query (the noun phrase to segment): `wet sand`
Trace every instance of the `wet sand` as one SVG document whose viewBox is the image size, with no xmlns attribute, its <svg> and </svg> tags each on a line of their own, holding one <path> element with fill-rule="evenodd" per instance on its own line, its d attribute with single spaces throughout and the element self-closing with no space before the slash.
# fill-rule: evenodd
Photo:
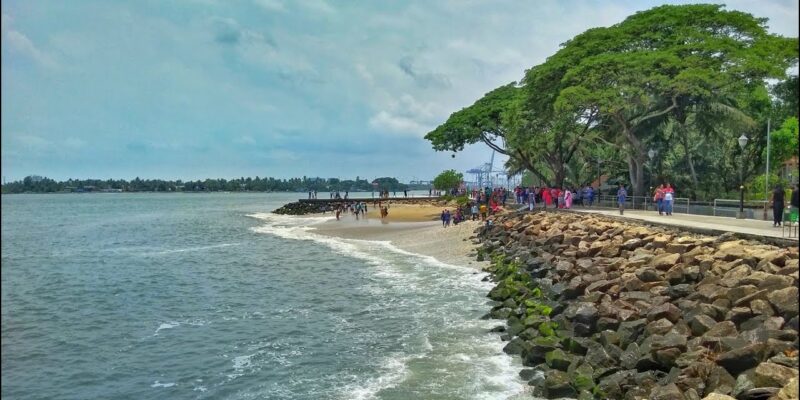
<svg viewBox="0 0 800 400">
<path fill-rule="evenodd" d="M 469 238 L 474 235 L 474 230 L 482 225 L 481 221 L 469 221 L 443 228 L 439 216 L 443 208 L 430 206 L 410 205 L 390 205 L 388 218 L 381 220 L 378 211 L 369 204 L 367 216 L 358 220 L 350 213 L 343 214 L 339 221 L 334 220 L 313 226 L 316 233 L 332 236 L 353 239 L 389 241 L 402 250 L 433 257 L 442 262 L 454 265 L 467 266 L 479 269 L 488 264 L 488 262 L 478 262 L 470 255 L 477 246 Z"/>
</svg>

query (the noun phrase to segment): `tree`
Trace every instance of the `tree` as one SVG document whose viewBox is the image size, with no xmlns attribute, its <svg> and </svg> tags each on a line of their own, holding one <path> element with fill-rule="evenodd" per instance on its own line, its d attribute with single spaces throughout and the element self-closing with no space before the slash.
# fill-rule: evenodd
<svg viewBox="0 0 800 400">
<path fill-rule="evenodd" d="M 794 117 L 786 118 L 780 129 L 771 132 L 770 137 L 771 141 L 770 146 L 770 158 L 773 163 L 771 166 L 773 171 L 779 168 L 783 162 L 791 158 L 798 156 L 798 144 L 799 139 L 798 126 L 798 119 Z"/>
<path fill-rule="evenodd" d="M 698 5 L 663 6 L 640 12 L 611 27 L 592 29 L 567 42 L 559 52 L 546 61 L 564 69 L 562 82 L 566 84 L 555 101 L 559 109 L 596 108 L 606 128 L 615 131 L 625 144 L 630 178 L 635 194 L 642 194 L 644 165 L 647 161 L 648 143 L 660 126 L 680 112 L 700 103 L 706 103 L 732 90 L 754 85 L 763 85 L 766 78 L 783 78 L 786 69 L 797 60 L 797 39 L 788 39 L 766 33 L 766 20 L 739 11 L 724 11 L 720 5 Z"/>
<path fill-rule="evenodd" d="M 425 139 L 429 140 L 436 151 L 450 151 L 457 152 L 463 150 L 465 145 L 482 142 L 492 149 L 504 155 L 510 155 L 510 151 L 506 146 L 506 136 L 507 128 L 503 123 L 503 113 L 507 111 L 518 95 L 519 89 L 515 81 L 509 84 L 495 89 L 486 94 L 472 105 L 454 113 L 441 125 L 425 135 Z"/>
<path fill-rule="evenodd" d="M 441 173 L 433 180 L 433 184 L 436 189 L 443 190 L 447 190 L 456 189 L 460 185 L 463 180 L 463 174 L 451 169 L 452 170 L 446 170 Z"/>
</svg>

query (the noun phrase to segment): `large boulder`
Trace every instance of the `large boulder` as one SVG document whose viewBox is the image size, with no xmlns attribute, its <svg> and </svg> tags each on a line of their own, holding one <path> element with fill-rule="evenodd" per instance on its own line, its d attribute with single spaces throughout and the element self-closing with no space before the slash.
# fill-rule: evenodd
<svg viewBox="0 0 800 400">
<path fill-rule="evenodd" d="M 664 253 L 656 256 L 650 261 L 650 266 L 656 269 L 660 270 L 665 271 L 669 269 L 675 265 L 680 259 L 680 255 L 672 253 Z"/>
<path fill-rule="evenodd" d="M 798 370 L 770 362 L 763 362 L 757 366 L 754 372 L 754 377 L 753 381 L 756 387 L 783 387 L 792 379 L 798 379 Z"/>
<path fill-rule="evenodd" d="M 784 318 L 788 319 L 798 315 L 798 288 L 795 286 L 791 286 L 786 288 L 774 291 L 767 295 L 767 299 Z"/>
</svg>

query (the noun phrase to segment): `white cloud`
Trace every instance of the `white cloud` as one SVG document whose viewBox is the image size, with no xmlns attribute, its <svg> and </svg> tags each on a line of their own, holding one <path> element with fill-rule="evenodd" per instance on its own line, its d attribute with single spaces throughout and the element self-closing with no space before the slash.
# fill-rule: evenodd
<svg viewBox="0 0 800 400">
<path fill-rule="evenodd" d="M 283 3 L 279 0 L 254 0 L 255 4 L 264 9 L 268 11 L 285 11 L 285 7 Z"/>
<path fill-rule="evenodd" d="M 369 120 L 369 125 L 374 128 L 380 131 L 386 131 L 396 133 L 420 135 L 425 133 L 426 128 L 417 122 L 410 118 L 391 114 L 390 112 L 385 111 L 381 111 Z"/>
<path fill-rule="evenodd" d="M 2 14 L 2 42 L 7 45 L 13 51 L 17 53 L 28 57 L 41 66 L 47 68 L 55 68 L 57 64 L 53 57 L 41 50 L 24 34 L 11 28 L 13 20 L 8 14 Z"/>
</svg>

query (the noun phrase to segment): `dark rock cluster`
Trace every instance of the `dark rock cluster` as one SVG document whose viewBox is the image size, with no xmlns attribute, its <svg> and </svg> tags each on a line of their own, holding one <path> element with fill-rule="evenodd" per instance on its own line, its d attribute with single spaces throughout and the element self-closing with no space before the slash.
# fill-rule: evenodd
<svg viewBox="0 0 800 400">
<path fill-rule="evenodd" d="M 486 318 L 504 319 L 508 323 L 493 330 L 502 332 L 506 353 L 520 355 L 526 368 L 519 374 L 533 386 L 534 395 L 546 397 L 688 400 L 693 399 L 797 399 L 798 375 L 798 251 L 796 245 L 784 248 L 725 235 L 713 237 L 620 221 L 595 215 L 555 212 L 537 212 L 499 216 L 492 227 L 479 229 L 479 257 L 493 260 L 488 269 L 497 283 L 488 296 L 496 303 Z"/>
<path fill-rule="evenodd" d="M 311 203 L 291 202 L 273 211 L 274 214 L 293 215 L 302 215 L 326 212 L 334 209 L 334 204 L 319 204 Z"/>
</svg>

